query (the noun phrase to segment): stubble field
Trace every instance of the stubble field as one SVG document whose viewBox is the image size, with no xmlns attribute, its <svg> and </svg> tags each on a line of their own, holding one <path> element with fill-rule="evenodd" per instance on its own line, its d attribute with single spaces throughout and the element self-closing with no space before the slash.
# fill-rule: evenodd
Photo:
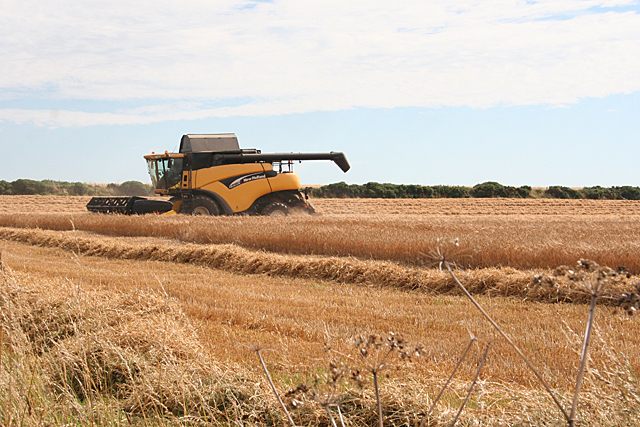
<svg viewBox="0 0 640 427">
<path fill-rule="evenodd" d="M 199 418 L 239 425 L 281 425 L 285 422 L 265 380 L 252 345 L 269 348 L 262 353 L 282 394 L 302 382 L 313 385 L 313 375 L 327 372 L 331 359 L 366 369 L 353 347 L 358 337 L 401 335 L 410 346 L 421 345 L 420 357 L 392 361 L 381 384 L 387 425 L 418 425 L 474 334 L 480 339 L 456 375 L 452 385 L 424 425 L 449 425 L 473 378 L 486 343 L 493 343 L 477 384 L 459 422 L 463 425 L 566 425 L 562 415 L 521 360 L 460 293 L 451 277 L 432 266 L 428 254 L 443 240 L 459 239 L 455 261 L 465 268 L 457 273 L 484 307 L 529 356 L 567 408 L 570 404 L 587 310 L 584 296 L 531 286 L 532 276 L 585 257 L 614 268 L 627 267 L 633 282 L 640 271 L 640 204 L 636 202 L 596 201 L 439 199 L 429 200 L 312 200 L 321 215 L 282 218 L 157 216 L 137 217 L 90 215 L 83 208 L 89 198 L 18 196 L 1 196 L 0 201 L 0 246 L 2 250 L 4 307 L 15 307 L 14 323 L 4 314 L 3 343 L 15 322 L 23 332 L 25 318 L 36 325 L 45 312 L 47 326 L 39 333 L 52 343 L 50 354 L 87 354 L 87 342 L 99 342 L 121 356 L 136 351 L 144 374 L 123 381 L 122 396 L 97 388 L 96 396 L 116 396 L 106 407 L 113 425 L 143 424 L 147 410 L 169 423 L 185 425 Z M 579 409 L 579 425 L 636 425 L 639 419 L 640 324 L 606 303 L 598 307 L 597 331 Z M 347 425 L 371 425 L 378 422 L 370 382 L 362 390 L 347 381 L 340 390 Z M 60 389 L 76 383 L 55 378 L 65 357 L 46 359 L 32 331 L 21 351 L 32 356 L 36 372 L 42 372 L 42 394 L 49 394 L 48 381 Z M 3 395 L 4 414 L 13 414 L 14 425 L 36 425 L 27 390 Z M 298 425 L 326 425 L 329 421 L 317 395 L 293 412 Z M 85 407 L 68 412 L 65 405 L 51 403 L 50 413 L 38 414 L 54 425 L 56 410 L 62 423 L 97 416 Z M 235 397 L 215 411 L 205 410 L 203 394 L 232 393 Z M 9 356 L 3 359 L 2 385 L 20 378 L 9 378 Z M 182 396 L 183 405 L 166 399 L 171 393 Z M 217 389 L 201 378 L 218 377 Z M 131 338 L 132 330 L 145 331 L 144 337 Z M 59 327 L 76 329 L 72 334 L 59 333 Z M 109 314 L 125 318 L 109 323 Z M 159 379 L 157 370 L 173 371 Z M 131 320 L 131 329 L 119 330 Z"/>
</svg>

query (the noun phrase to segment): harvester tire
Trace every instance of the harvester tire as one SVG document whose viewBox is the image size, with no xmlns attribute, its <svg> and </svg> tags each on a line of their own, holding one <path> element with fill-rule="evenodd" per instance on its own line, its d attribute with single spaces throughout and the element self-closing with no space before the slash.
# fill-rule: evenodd
<svg viewBox="0 0 640 427">
<path fill-rule="evenodd" d="M 262 211 L 262 215 L 267 216 L 286 216 L 290 215 L 290 211 L 289 207 L 281 203 L 274 202 L 268 205 Z"/>
<path fill-rule="evenodd" d="M 220 215 L 220 209 L 217 203 L 209 197 L 201 195 L 197 195 L 193 198 L 191 215 L 209 215 L 216 216 Z"/>
</svg>

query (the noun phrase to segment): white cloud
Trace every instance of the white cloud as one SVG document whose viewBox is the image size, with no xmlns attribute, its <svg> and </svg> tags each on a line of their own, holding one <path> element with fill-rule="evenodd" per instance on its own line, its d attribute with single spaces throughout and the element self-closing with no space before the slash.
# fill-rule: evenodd
<svg viewBox="0 0 640 427">
<path fill-rule="evenodd" d="M 624 0 L 458 1 L 312 1 L 276 0 L 272 3 L 232 0 L 178 2 L 72 1 L 4 1 L 0 25 L 0 55 L 3 64 L 0 76 L 0 100 L 46 99 L 54 106 L 57 100 L 149 100 L 148 105 L 164 105 L 134 110 L 101 112 L 63 111 L 52 115 L 49 110 L 0 108 L 0 120 L 27 121 L 50 126 L 139 123 L 214 116 L 279 114 L 360 107 L 389 108 L 404 106 L 458 106 L 485 107 L 495 105 L 568 104 L 583 98 L 640 91 L 640 13 L 600 9 L 636 4 Z M 245 98 L 243 106 L 208 108 L 207 100 L 220 103 Z"/>
</svg>

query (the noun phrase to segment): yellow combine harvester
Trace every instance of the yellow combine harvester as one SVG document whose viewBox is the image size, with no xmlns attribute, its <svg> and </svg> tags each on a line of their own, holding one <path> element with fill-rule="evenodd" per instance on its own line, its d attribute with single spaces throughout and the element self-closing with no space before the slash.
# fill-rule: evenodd
<svg viewBox="0 0 640 427">
<path fill-rule="evenodd" d="M 94 197 L 87 205 L 88 211 L 104 213 L 140 214 L 153 212 L 168 213 L 179 213 L 199 215 L 228 215 L 239 214 L 262 215 L 287 215 L 295 208 L 311 213 L 315 212 L 306 195 L 300 189 L 300 178 L 291 170 L 293 161 L 312 160 L 332 160 L 346 173 L 350 166 L 343 152 L 317 153 L 263 153 L 256 149 L 240 149 L 236 134 L 211 134 L 206 135 L 183 135 L 178 153 L 149 154 L 145 156 L 156 194 L 170 196 L 170 201 L 152 200 L 139 197 Z"/>
</svg>

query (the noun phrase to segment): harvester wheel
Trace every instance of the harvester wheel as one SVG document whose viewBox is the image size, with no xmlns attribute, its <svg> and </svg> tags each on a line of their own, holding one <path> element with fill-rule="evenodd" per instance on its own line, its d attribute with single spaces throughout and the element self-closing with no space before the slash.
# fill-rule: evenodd
<svg viewBox="0 0 640 427">
<path fill-rule="evenodd" d="M 215 216 L 220 215 L 220 210 L 216 202 L 209 197 L 200 195 L 196 195 L 193 199 L 192 206 L 192 215 L 211 215 Z"/>
<path fill-rule="evenodd" d="M 290 215 L 290 211 L 289 207 L 281 203 L 274 202 L 268 205 L 262 211 L 262 215 L 267 216 L 286 216 Z"/>
</svg>

